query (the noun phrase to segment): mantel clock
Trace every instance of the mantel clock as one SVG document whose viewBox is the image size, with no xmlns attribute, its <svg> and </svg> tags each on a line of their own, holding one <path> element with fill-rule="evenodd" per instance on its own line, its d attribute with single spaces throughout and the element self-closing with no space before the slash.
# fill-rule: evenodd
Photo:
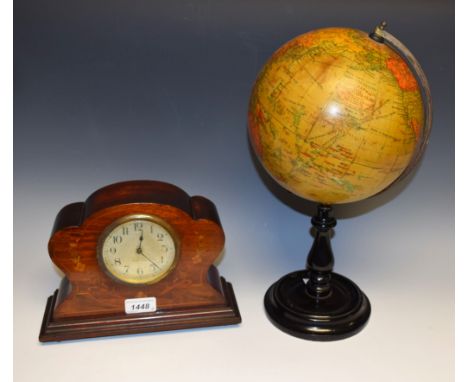
<svg viewBox="0 0 468 382">
<path fill-rule="evenodd" d="M 181 189 L 168 183 L 153 181 L 130 181 L 115 184 L 102 188 L 92 194 L 86 201 L 67 205 L 58 213 L 49 243 L 49 253 L 53 262 L 65 275 L 58 290 L 48 299 L 39 338 L 41 342 L 167 330 L 239 323 L 241 319 L 231 284 L 221 277 L 213 263 L 219 257 L 224 245 L 224 235 L 215 205 L 206 198 L 199 196 L 191 197 Z"/>
</svg>

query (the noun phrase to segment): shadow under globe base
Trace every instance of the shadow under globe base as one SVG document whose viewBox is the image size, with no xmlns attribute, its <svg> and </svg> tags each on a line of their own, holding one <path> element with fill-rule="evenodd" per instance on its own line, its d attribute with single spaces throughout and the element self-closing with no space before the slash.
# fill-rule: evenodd
<svg viewBox="0 0 468 382">
<path fill-rule="evenodd" d="M 371 311 L 370 301 L 355 283 L 343 276 L 332 272 L 334 262 L 330 242 L 330 231 L 336 224 L 336 220 L 329 216 L 332 207 L 325 205 L 318 205 L 317 213 L 312 219 L 312 223 L 317 233 L 307 260 L 307 269 L 289 273 L 272 285 L 268 290 L 264 299 L 265 308 L 271 322 L 281 330 L 289 334 L 306 340 L 329 341 L 344 339 L 358 333 L 368 321 Z"/>
</svg>

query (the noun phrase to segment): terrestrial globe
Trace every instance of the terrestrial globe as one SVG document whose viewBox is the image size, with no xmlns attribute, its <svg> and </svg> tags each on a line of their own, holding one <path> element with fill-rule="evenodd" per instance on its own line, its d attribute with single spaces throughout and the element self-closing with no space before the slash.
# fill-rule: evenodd
<svg viewBox="0 0 468 382">
<path fill-rule="evenodd" d="M 425 119 L 427 111 L 418 75 L 408 63 L 412 55 L 405 57 L 390 46 L 370 37 L 368 33 L 348 28 L 327 28 L 313 31 L 296 37 L 279 48 L 267 62 L 258 76 L 251 95 L 248 114 L 249 133 L 254 150 L 263 166 L 274 179 L 285 188 L 303 198 L 327 204 L 355 202 L 377 194 L 408 173 L 418 160 L 426 143 L 430 128 Z M 384 33 L 382 28 L 377 28 L 377 32 Z"/>
<path fill-rule="evenodd" d="M 409 173 L 418 162 L 426 146 L 431 126 L 431 98 L 427 80 L 419 64 L 411 53 L 400 41 L 384 30 L 387 24 L 383 23 L 370 34 L 351 28 L 329 28 L 316 30 L 296 37 L 279 48 L 266 63 L 257 78 L 252 91 L 248 113 L 248 126 L 250 139 L 253 149 L 264 168 L 281 186 L 301 197 L 318 203 L 317 213 L 312 219 L 315 235 L 314 243 L 307 259 L 306 269 L 289 273 L 271 286 L 264 297 L 265 309 L 272 323 L 288 334 L 311 340 L 334 340 L 349 337 L 362 329 L 368 320 L 371 309 L 369 300 L 354 282 L 332 271 L 334 262 L 330 241 L 330 234 L 337 221 L 331 215 L 332 205 L 359 201 L 380 193 Z"/>
</svg>

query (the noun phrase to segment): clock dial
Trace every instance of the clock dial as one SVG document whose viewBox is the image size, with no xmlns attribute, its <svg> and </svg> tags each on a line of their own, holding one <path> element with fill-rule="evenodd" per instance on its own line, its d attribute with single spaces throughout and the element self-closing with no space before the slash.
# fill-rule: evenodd
<svg viewBox="0 0 468 382">
<path fill-rule="evenodd" d="M 177 259 L 177 245 L 174 234 L 168 225 L 155 217 L 145 216 L 130 216 L 111 225 L 105 232 L 100 242 L 99 258 L 101 264 L 110 275 L 120 281 L 131 284 L 152 284 L 164 278 L 174 267 Z"/>
</svg>

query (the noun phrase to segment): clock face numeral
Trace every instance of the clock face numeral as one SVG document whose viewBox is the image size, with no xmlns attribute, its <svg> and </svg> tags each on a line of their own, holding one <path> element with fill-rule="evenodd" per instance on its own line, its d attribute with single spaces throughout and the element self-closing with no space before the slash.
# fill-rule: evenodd
<svg viewBox="0 0 468 382">
<path fill-rule="evenodd" d="M 143 223 L 141 222 L 138 222 L 134 223 L 134 230 L 137 231 L 142 230 L 143 228 Z"/>
<path fill-rule="evenodd" d="M 101 242 L 100 252 L 101 263 L 110 275 L 121 281 L 132 284 L 147 284 L 155 282 L 167 275 L 175 264 L 177 251 L 175 240 L 167 228 L 158 222 L 149 218 L 131 218 L 111 228 Z"/>
</svg>

